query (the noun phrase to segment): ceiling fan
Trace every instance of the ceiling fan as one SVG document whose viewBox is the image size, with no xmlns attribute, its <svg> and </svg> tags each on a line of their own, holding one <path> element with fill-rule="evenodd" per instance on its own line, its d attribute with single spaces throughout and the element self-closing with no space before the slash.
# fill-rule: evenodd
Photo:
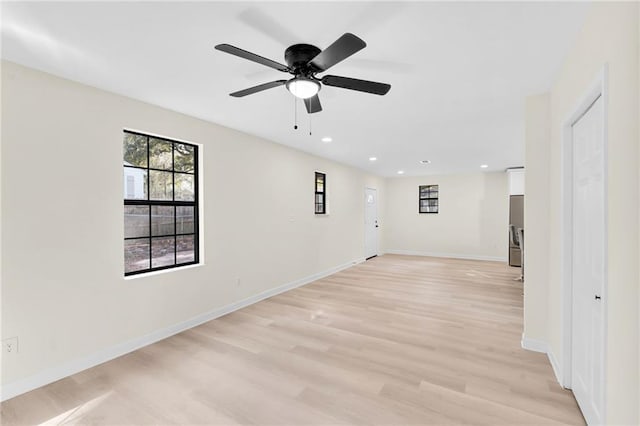
<svg viewBox="0 0 640 426">
<path fill-rule="evenodd" d="M 229 94 L 234 97 L 242 97 L 265 90 L 284 85 L 295 97 L 303 99 L 308 113 L 315 113 L 323 110 L 318 95 L 323 83 L 325 85 L 380 95 L 384 95 L 392 88 L 389 84 L 331 75 L 317 77 L 316 73 L 321 73 L 367 46 L 366 43 L 358 37 L 350 33 L 346 33 L 324 50 L 309 44 L 296 44 L 286 48 L 284 56 L 286 65 L 277 62 L 228 44 L 218 44 L 215 49 L 273 68 L 279 71 L 291 74 L 293 78 L 286 80 L 278 80 L 262 84 Z"/>
</svg>

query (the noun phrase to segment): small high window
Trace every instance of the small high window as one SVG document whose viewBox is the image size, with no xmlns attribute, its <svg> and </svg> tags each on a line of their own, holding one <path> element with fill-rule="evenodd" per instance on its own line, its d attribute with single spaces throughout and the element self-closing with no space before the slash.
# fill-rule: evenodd
<svg viewBox="0 0 640 426">
<path fill-rule="evenodd" d="M 315 172 L 315 214 L 326 214 L 326 174 L 319 172 Z"/>
<path fill-rule="evenodd" d="M 419 187 L 419 213 L 438 213 L 439 207 L 439 192 L 438 185 L 423 185 Z"/>
<path fill-rule="evenodd" d="M 198 246 L 198 146 L 190 144 L 128 131 L 124 131 L 124 230 L 124 274 L 129 275 L 198 263 L 199 259 Z"/>
</svg>

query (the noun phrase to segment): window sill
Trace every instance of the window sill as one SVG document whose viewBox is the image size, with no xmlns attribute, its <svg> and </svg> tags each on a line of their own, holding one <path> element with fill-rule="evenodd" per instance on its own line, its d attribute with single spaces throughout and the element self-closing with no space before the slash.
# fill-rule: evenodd
<svg viewBox="0 0 640 426">
<path fill-rule="evenodd" d="M 200 263 L 182 266 L 155 271 L 126 276 L 123 277 L 125 281 L 130 280 L 134 280 L 140 278 L 142 278 L 170 273 L 176 271 L 180 271 L 193 268 L 204 266 L 203 262 Z"/>
</svg>

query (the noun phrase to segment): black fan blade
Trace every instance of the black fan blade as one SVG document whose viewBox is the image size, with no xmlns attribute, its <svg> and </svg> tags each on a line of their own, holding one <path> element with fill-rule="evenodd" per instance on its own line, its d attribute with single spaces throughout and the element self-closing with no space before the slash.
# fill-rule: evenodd
<svg viewBox="0 0 640 426">
<path fill-rule="evenodd" d="M 390 90 L 391 86 L 388 84 L 350 78 L 330 75 L 322 77 L 322 83 L 328 86 L 332 86 L 369 93 L 380 95 L 385 95 Z"/>
<path fill-rule="evenodd" d="M 289 72 L 288 67 L 280 63 L 236 47 L 228 44 L 220 44 L 215 46 L 215 49 L 261 64 L 275 69 L 284 72 Z"/>
<path fill-rule="evenodd" d="M 312 97 L 303 100 L 308 113 L 310 114 L 322 111 L 322 107 L 318 96 L 317 94 Z"/>
<path fill-rule="evenodd" d="M 350 33 L 346 33 L 338 39 L 332 44 L 317 55 L 309 62 L 318 72 L 326 71 L 327 69 L 354 54 L 365 47 L 366 47 L 366 43 L 356 36 Z"/>
<path fill-rule="evenodd" d="M 286 83 L 286 80 L 279 80 L 267 83 L 266 83 L 249 88 L 235 92 L 231 93 L 230 96 L 235 97 L 242 97 L 262 91 L 283 85 Z"/>
</svg>

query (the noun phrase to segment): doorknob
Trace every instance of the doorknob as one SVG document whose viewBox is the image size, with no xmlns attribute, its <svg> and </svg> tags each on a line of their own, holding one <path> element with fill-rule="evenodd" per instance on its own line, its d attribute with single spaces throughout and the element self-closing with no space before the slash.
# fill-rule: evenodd
<svg viewBox="0 0 640 426">
<path fill-rule="evenodd" d="M 601 296 L 597 295 L 595 295 L 595 300 L 601 300 Z"/>
</svg>

